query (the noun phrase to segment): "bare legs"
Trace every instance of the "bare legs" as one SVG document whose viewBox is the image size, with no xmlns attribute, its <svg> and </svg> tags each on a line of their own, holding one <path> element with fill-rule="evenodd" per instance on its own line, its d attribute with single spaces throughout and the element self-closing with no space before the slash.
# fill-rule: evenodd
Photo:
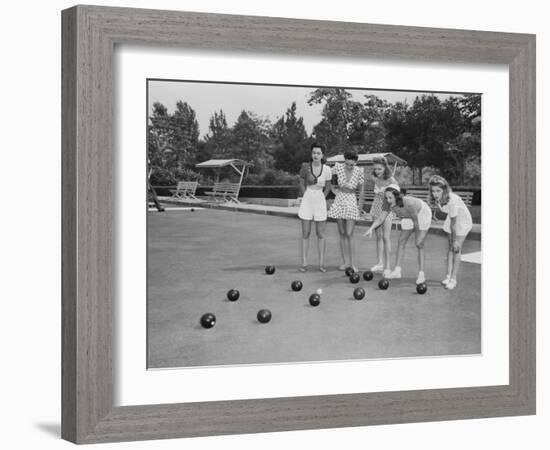
<svg viewBox="0 0 550 450">
<path fill-rule="evenodd" d="M 377 242 L 377 265 L 384 267 L 385 270 L 390 270 L 391 241 L 390 236 L 392 223 L 390 218 L 381 225 L 375 230 Z"/>
<path fill-rule="evenodd" d="M 354 264 L 353 255 L 353 248 L 351 240 L 352 238 L 355 225 L 355 221 L 351 220 L 337 219 L 338 229 L 339 234 L 340 248 L 343 261 L 345 267 L 351 267 L 355 268 Z"/>
<path fill-rule="evenodd" d="M 306 270 L 309 250 L 309 243 L 312 225 L 312 221 L 308 220 L 301 220 L 302 226 L 301 258 L 302 262 L 301 270 Z M 325 266 L 326 241 L 325 237 L 326 223 L 325 221 L 321 222 L 315 222 L 319 259 L 319 266 L 321 271 L 325 271 L 324 264 Z"/>
<path fill-rule="evenodd" d="M 321 221 L 323 222 L 317 221 L 319 222 L 315 222 L 316 228 L 316 232 L 318 247 L 319 263 L 319 267 L 320 271 L 324 272 L 326 271 L 325 266 L 326 242 L 325 235 L 326 225 L 326 221 Z"/>
<path fill-rule="evenodd" d="M 448 234 L 448 239 L 449 243 L 447 257 L 447 278 L 456 280 L 457 273 L 460 266 L 461 258 L 462 247 L 465 240 L 466 236 L 456 236 L 455 241 L 459 248 L 457 252 L 453 252 L 453 243 L 452 238 L 450 234 Z"/>
<path fill-rule="evenodd" d="M 418 261 L 419 272 L 424 272 L 424 263 L 425 257 L 424 244 L 425 238 L 427 234 L 427 230 L 424 231 L 420 230 L 415 230 L 415 241 L 417 249 L 417 253 Z M 401 267 L 405 249 L 408 240 L 412 234 L 414 230 L 402 230 L 399 237 L 397 252 L 396 257 L 396 262 L 395 267 Z"/>
</svg>

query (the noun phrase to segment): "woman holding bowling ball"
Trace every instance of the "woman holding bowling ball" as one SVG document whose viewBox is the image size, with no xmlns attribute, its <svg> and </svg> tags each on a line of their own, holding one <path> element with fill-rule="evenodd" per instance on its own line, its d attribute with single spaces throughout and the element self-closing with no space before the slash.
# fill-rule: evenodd
<svg viewBox="0 0 550 450">
<path fill-rule="evenodd" d="M 326 242 L 325 237 L 327 214 L 327 210 L 326 197 L 330 191 L 332 174 L 330 168 L 324 164 L 324 149 L 322 145 L 315 143 L 311 144 L 311 161 L 303 163 L 300 172 L 300 189 L 302 198 L 297 217 L 301 218 L 302 230 L 301 252 L 302 264 L 299 271 L 306 271 L 308 267 L 307 262 L 312 224 L 314 221 L 317 240 L 318 251 L 319 257 L 319 270 L 326 273 L 325 264 Z"/>
<path fill-rule="evenodd" d="M 454 194 L 447 180 L 440 176 L 431 176 L 429 183 L 429 192 L 430 202 L 437 208 L 448 214 L 442 229 L 447 233 L 448 239 L 447 262 L 447 274 L 445 278 L 442 282 L 446 289 L 452 290 L 456 287 L 457 281 L 456 279 L 461 260 L 461 252 L 463 244 L 468 234 L 472 228 L 472 218 L 469 209 L 458 195 Z"/>
<path fill-rule="evenodd" d="M 351 242 L 356 221 L 359 220 L 364 201 L 364 171 L 357 166 L 358 157 L 357 153 L 351 150 L 347 150 L 344 154 L 344 163 L 337 163 L 332 170 L 333 175 L 337 184 L 333 184 L 332 189 L 335 194 L 335 199 L 328 213 L 328 217 L 336 219 L 338 226 L 340 248 L 343 261 L 343 263 L 338 270 L 344 270 L 350 266 L 354 271 L 358 270 L 354 264 L 352 246 Z M 357 200 L 356 192 L 359 192 L 359 200 Z"/>
<path fill-rule="evenodd" d="M 402 219 L 401 224 L 401 230 L 398 243 L 395 268 L 384 278 L 393 279 L 402 278 L 401 264 L 406 244 L 412 233 L 415 232 L 415 241 L 418 253 L 418 263 L 419 271 L 416 283 L 419 284 L 425 282 L 424 265 L 424 242 L 431 223 L 432 214 L 428 204 L 416 197 L 403 195 L 397 185 L 390 185 L 385 189 L 384 194 L 385 198 L 381 214 L 374 222 L 364 235 L 370 237 L 374 229 L 381 225 L 391 212 Z"/>
<path fill-rule="evenodd" d="M 386 158 L 378 158 L 373 161 L 372 178 L 374 185 L 374 198 L 369 212 L 375 221 L 383 213 L 382 209 L 384 201 L 384 191 L 389 186 L 398 184 L 394 177 Z M 390 272 L 391 239 L 390 238 L 393 216 L 393 212 L 390 212 L 380 226 L 375 229 L 377 249 L 377 264 L 369 269 L 373 272 L 383 272 L 384 276 L 388 276 Z"/>
</svg>

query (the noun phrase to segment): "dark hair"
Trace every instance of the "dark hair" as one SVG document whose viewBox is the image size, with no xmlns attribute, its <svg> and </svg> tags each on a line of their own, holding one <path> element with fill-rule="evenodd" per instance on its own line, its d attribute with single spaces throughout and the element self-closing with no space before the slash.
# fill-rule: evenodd
<svg viewBox="0 0 550 450">
<path fill-rule="evenodd" d="M 375 158 L 373 161 L 373 165 L 382 165 L 384 169 L 383 176 L 384 179 L 386 180 L 392 177 L 393 174 L 391 169 L 385 157 L 381 157 L 383 158 Z M 377 177 L 376 175 L 373 171 L 373 175 L 376 179 Z"/>
<path fill-rule="evenodd" d="M 435 199 L 432 193 L 432 187 L 436 186 L 440 187 L 443 191 L 443 193 L 439 203 L 442 205 L 446 205 L 449 201 L 452 190 L 449 184 L 446 179 L 438 175 L 435 175 L 430 178 L 428 183 L 429 185 L 429 198 L 430 204 L 435 205 L 436 203 Z"/>
<path fill-rule="evenodd" d="M 403 200 L 403 195 L 401 191 L 396 189 L 392 187 L 387 187 L 384 192 L 390 192 L 394 195 L 396 202 L 396 206 L 401 207 L 405 206 L 404 205 Z M 387 205 L 387 201 L 384 197 L 384 201 Z"/>
<path fill-rule="evenodd" d="M 358 155 L 356 151 L 349 149 L 344 152 L 344 159 L 347 160 L 351 160 L 358 161 Z"/>
<path fill-rule="evenodd" d="M 310 147 L 310 151 L 311 151 L 315 148 L 320 148 L 324 155 L 325 153 L 325 149 L 323 145 L 318 143 L 319 142 L 313 142 Z"/>
<path fill-rule="evenodd" d="M 310 147 L 310 157 L 309 161 L 312 162 L 311 153 L 312 152 L 314 148 L 318 148 L 322 151 L 322 155 L 323 155 L 321 159 L 321 163 L 324 165 L 326 162 L 325 154 L 325 150 L 324 146 L 316 142 L 314 142 Z"/>
</svg>

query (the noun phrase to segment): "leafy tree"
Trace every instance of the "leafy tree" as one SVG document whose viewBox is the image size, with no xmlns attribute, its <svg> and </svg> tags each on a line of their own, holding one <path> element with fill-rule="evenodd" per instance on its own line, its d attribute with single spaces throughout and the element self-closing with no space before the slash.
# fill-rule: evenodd
<svg viewBox="0 0 550 450">
<path fill-rule="evenodd" d="M 172 139 L 172 144 L 176 153 L 178 161 L 184 166 L 191 167 L 196 163 L 198 146 L 199 132 L 199 127 L 195 112 L 191 106 L 186 102 L 178 101 L 176 104 L 176 109 L 172 117 L 173 128 L 174 132 Z"/>
<path fill-rule="evenodd" d="M 212 155 L 222 158 L 230 155 L 232 140 L 232 131 L 228 126 L 226 117 L 224 112 L 221 110 L 218 112 L 214 112 L 209 121 L 209 132 L 205 138 L 205 151 Z"/>
<path fill-rule="evenodd" d="M 344 89 L 340 88 L 319 88 L 311 92 L 307 101 L 309 105 L 318 104 L 323 104 L 322 115 L 322 120 L 314 127 L 313 132 L 316 141 L 324 145 L 327 150 L 327 156 L 333 156 L 343 151 L 351 145 L 350 139 L 350 135 L 352 131 L 352 126 L 356 121 L 356 115 L 361 111 L 361 105 L 351 99 L 351 94 Z"/>
<path fill-rule="evenodd" d="M 272 131 L 272 137 L 274 144 L 274 168 L 291 173 L 297 173 L 302 162 L 307 160 L 309 155 L 309 146 L 310 140 L 307 135 L 302 117 L 298 118 L 296 115 L 296 104 L 294 101 L 289 109 L 288 108 L 284 116 L 280 117 L 274 125 Z"/>
<path fill-rule="evenodd" d="M 274 160 L 271 151 L 272 147 L 269 135 L 271 127 L 270 122 L 257 116 L 252 112 L 243 110 L 240 114 L 232 130 L 232 147 L 233 157 L 252 163 L 251 172 L 261 172 L 266 169 L 273 167 Z"/>
</svg>

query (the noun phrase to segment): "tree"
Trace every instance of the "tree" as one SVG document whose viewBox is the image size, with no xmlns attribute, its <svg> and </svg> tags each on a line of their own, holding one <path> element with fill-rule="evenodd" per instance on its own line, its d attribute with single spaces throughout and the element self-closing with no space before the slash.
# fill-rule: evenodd
<svg viewBox="0 0 550 450">
<path fill-rule="evenodd" d="M 274 168 L 295 174 L 299 171 L 300 164 L 308 159 L 310 138 L 308 139 L 302 117 L 298 118 L 296 115 L 296 103 L 294 101 L 289 109 L 288 108 L 284 116 L 280 117 L 274 125 L 272 129 L 272 137 L 274 144 Z"/>
<path fill-rule="evenodd" d="M 226 117 L 222 109 L 218 112 L 214 112 L 209 121 L 209 132 L 205 137 L 205 151 L 211 156 L 222 157 L 229 156 L 230 154 L 232 142 L 232 131 L 228 126 Z"/>
<path fill-rule="evenodd" d="M 318 142 L 324 145 L 327 150 L 327 156 L 333 156 L 343 151 L 351 145 L 350 136 L 352 130 L 352 126 L 356 121 L 356 116 L 361 112 L 361 105 L 351 100 L 351 94 L 344 89 L 340 88 L 319 88 L 309 94 L 308 105 L 317 104 L 323 104 L 322 115 L 322 120 L 313 128 L 313 135 Z"/>
<path fill-rule="evenodd" d="M 195 112 L 191 106 L 186 102 L 178 101 L 176 104 L 176 109 L 172 117 L 172 120 L 174 132 L 172 144 L 176 153 L 178 161 L 184 166 L 191 167 L 196 165 L 199 133 L 199 127 Z"/>
<path fill-rule="evenodd" d="M 232 147 L 233 157 L 247 161 L 252 163 L 251 172 L 261 172 L 266 169 L 273 167 L 273 157 L 270 151 L 272 148 L 269 136 L 271 126 L 270 122 L 257 116 L 252 112 L 243 110 L 240 114 L 232 130 Z"/>
</svg>

